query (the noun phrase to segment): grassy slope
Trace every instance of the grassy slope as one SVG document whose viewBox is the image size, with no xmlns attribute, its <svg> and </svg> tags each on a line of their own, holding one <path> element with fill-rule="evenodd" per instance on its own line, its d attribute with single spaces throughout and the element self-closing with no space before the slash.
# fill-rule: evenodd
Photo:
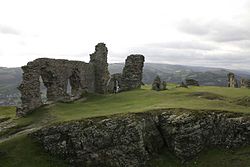
<svg viewBox="0 0 250 167">
<path fill-rule="evenodd" d="M 150 87 L 144 87 L 140 90 L 136 90 L 113 95 L 89 95 L 86 101 L 82 100 L 67 104 L 61 103 L 43 107 L 39 109 L 35 112 L 28 116 L 20 119 L 14 118 L 14 108 L 10 107 L 4 107 L 0 108 L 0 117 L 11 117 L 16 126 L 10 130 L 10 132 L 14 131 L 21 127 L 35 128 L 55 122 L 79 119 L 89 117 L 119 113 L 134 112 L 140 112 L 153 109 L 162 108 L 178 108 L 201 109 L 209 109 L 226 110 L 236 112 L 250 113 L 250 107 L 241 106 L 234 103 L 235 99 L 250 95 L 250 89 L 238 89 L 214 87 L 192 87 L 188 89 L 182 88 L 177 88 L 173 85 L 169 85 L 169 90 L 158 92 L 150 90 Z M 19 167 L 26 166 L 38 166 L 42 164 L 44 167 L 51 166 L 61 166 L 62 162 L 52 158 L 42 152 L 39 147 L 38 147 L 28 139 L 26 135 L 24 135 L 7 141 L 0 144 L 0 166 L 3 164 L 10 167 L 19 165 Z M 250 164 L 250 147 L 245 149 L 245 153 L 238 153 L 243 150 L 238 150 L 234 153 L 229 153 L 224 150 L 209 150 L 205 152 L 195 161 L 191 162 L 189 166 L 210 166 L 207 164 L 215 164 L 212 166 L 219 166 L 215 163 L 227 164 L 223 166 L 233 167 L 234 162 L 239 166 L 246 166 L 245 163 Z M 164 153 L 158 160 L 153 162 L 155 166 L 161 166 L 161 164 L 177 167 L 179 163 L 175 158 L 168 153 Z M 190 96 L 190 94 L 195 92 L 210 92 L 203 97 L 197 96 Z M 221 100 L 215 100 L 218 97 L 223 99 Z M 208 100 L 207 97 L 214 99 L 214 100 Z M 36 165 L 36 161 L 41 162 Z"/>
<path fill-rule="evenodd" d="M 238 112 L 243 112 L 247 113 L 250 112 L 250 107 L 240 106 L 230 102 L 237 98 L 242 97 L 250 95 L 250 89 L 235 89 L 231 88 L 209 87 L 193 87 L 188 89 L 180 88 L 170 87 L 170 90 L 158 92 L 150 90 L 150 87 L 144 87 L 140 90 L 130 91 L 114 95 L 98 96 L 90 96 L 87 101 L 80 101 L 68 104 L 60 103 L 48 109 L 49 113 L 60 120 L 64 120 L 79 119 L 89 117 L 112 114 L 116 113 L 133 112 L 142 112 L 142 111 L 160 108 L 177 108 L 200 109 L 211 109 L 231 111 Z M 195 92 L 209 92 L 215 95 L 219 95 L 224 97 L 224 100 L 209 100 L 204 98 L 196 97 L 189 96 L 189 94 Z"/>
</svg>

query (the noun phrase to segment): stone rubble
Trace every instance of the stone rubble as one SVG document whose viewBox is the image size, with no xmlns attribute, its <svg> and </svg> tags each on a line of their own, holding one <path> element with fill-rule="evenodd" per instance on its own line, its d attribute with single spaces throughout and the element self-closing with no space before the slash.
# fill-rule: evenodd
<svg viewBox="0 0 250 167">
<path fill-rule="evenodd" d="M 161 80 L 159 76 L 155 76 L 157 77 L 155 78 L 153 83 L 152 86 L 152 90 L 161 91 L 162 90 L 166 90 L 167 88 L 166 89 L 167 85 L 165 81 L 160 82 L 162 81 Z"/>
</svg>

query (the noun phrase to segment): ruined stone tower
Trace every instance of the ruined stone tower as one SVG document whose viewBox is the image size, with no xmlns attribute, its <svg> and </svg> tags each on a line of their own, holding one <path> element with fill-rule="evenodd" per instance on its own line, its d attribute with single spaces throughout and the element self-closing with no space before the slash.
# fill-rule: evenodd
<svg viewBox="0 0 250 167">
<path fill-rule="evenodd" d="M 92 54 L 90 54 L 90 63 L 92 63 L 94 67 L 95 83 L 95 92 L 100 93 L 106 93 L 107 91 L 107 84 L 109 79 L 109 75 L 107 59 L 108 50 L 104 43 L 100 43 L 95 46 L 95 52 Z"/>
<path fill-rule="evenodd" d="M 121 87 L 122 91 L 130 90 L 132 89 L 139 88 L 141 87 L 143 70 L 144 63 L 145 59 L 143 55 L 135 54 L 137 55 L 132 55 L 128 56 L 125 62 L 125 67 L 124 65 L 121 81 Z"/>
<path fill-rule="evenodd" d="M 230 73 L 226 76 L 228 76 L 228 87 L 238 88 L 238 83 L 236 78 L 235 77 L 234 73 Z"/>
</svg>

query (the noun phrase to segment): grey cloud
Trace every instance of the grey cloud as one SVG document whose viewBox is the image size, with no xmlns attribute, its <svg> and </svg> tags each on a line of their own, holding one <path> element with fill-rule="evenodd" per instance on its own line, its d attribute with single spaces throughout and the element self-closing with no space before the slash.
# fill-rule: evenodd
<svg viewBox="0 0 250 167">
<path fill-rule="evenodd" d="M 241 25 L 235 25 L 233 24 L 215 20 L 204 23 L 199 23 L 199 21 L 183 20 L 183 21 L 179 23 L 178 27 L 177 27 L 179 31 L 189 34 L 200 36 L 217 42 L 228 42 L 235 41 L 250 40 L 250 27 L 249 27 L 247 22 Z"/>
<path fill-rule="evenodd" d="M 0 33 L 4 34 L 19 35 L 21 34 L 19 31 L 11 27 L 4 25 L 0 25 Z"/>
<path fill-rule="evenodd" d="M 235 41 L 231 42 L 231 44 L 236 46 L 242 49 L 246 50 L 250 50 L 250 40 L 245 40 L 243 41 Z"/>
<path fill-rule="evenodd" d="M 160 63 L 164 63 L 179 64 L 192 66 L 193 65 L 212 67 L 224 68 L 235 69 L 246 69 L 250 72 L 250 51 L 246 52 L 240 52 L 234 51 L 230 52 L 210 51 L 197 50 L 193 49 L 187 50 L 177 49 L 161 48 L 156 48 L 144 46 L 145 47 L 140 47 L 136 49 L 134 49 L 134 52 L 140 53 L 145 55 L 146 57 L 146 61 L 149 62 Z"/>
<path fill-rule="evenodd" d="M 219 48 L 217 46 L 210 43 L 203 42 L 199 41 L 172 41 L 174 42 L 157 43 L 148 44 L 147 47 L 160 48 L 178 49 L 182 49 L 186 50 L 190 49 L 201 50 L 214 50 Z"/>
</svg>

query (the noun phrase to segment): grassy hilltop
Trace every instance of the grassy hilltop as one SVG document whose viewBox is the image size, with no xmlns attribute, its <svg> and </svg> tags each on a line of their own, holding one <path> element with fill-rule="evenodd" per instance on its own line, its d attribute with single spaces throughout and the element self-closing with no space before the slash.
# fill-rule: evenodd
<svg viewBox="0 0 250 167">
<path fill-rule="evenodd" d="M 91 117 L 102 116 L 132 112 L 142 112 L 150 110 L 155 110 L 163 108 L 183 108 L 200 110 L 204 109 L 213 110 L 219 110 L 235 112 L 241 112 L 246 114 L 250 114 L 250 89 L 242 89 L 219 87 L 207 86 L 184 88 L 177 88 L 173 84 L 168 86 L 169 90 L 157 92 L 150 89 L 150 86 L 145 86 L 140 89 L 132 91 L 124 92 L 117 94 L 103 95 L 89 94 L 87 97 L 71 103 L 59 103 L 45 106 L 37 110 L 24 118 L 15 118 L 15 107 L 0 107 L 0 129 L 4 129 L 0 133 L 0 166 L 6 166 L 10 167 L 15 166 L 24 167 L 35 166 L 39 167 L 60 166 L 68 166 L 62 161 L 51 157 L 40 149 L 38 145 L 34 143 L 27 137 L 27 133 L 35 130 L 41 127 L 57 122 L 81 119 Z M 250 166 L 250 147 L 237 150 L 226 150 L 212 149 L 204 151 L 199 157 L 191 162 L 188 166 L 205 166 L 209 167 L 216 166 L 228 167 L 241 166 Z M 155 166 L 167 166 L 177 167 L 181 166 L 180 162 L 166 151 L 163 150 L 162 155 L 151 162 Z"/>
</svg>

